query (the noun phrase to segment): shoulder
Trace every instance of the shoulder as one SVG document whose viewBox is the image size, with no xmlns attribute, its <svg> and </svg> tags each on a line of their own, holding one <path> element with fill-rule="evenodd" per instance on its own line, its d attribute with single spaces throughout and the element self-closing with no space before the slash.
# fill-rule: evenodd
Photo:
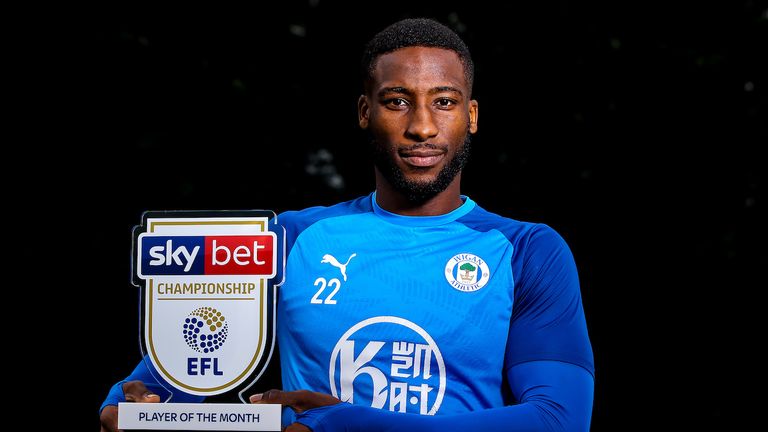
<svg viewBox="0 0 768 432">
<path fill-rule="evenodd" d="M 315 206 L 300 210 L 286 211 L 278 215 L 278 223 L 288 228 L 299 229 L 304 228 L 318 221 L 323 219 L 348 215 L 352 214 L 368 212 L 372 211 L 370 201 L 370 195 L 356 198 L 356 199 L 340 203 L 330 206 Z"/>
<path fill-rule="evenodd" d="M 329 206 L 317 206 L 295 211 L 288 211 L 281 213 L 277 216 L 277 222 L 285 228 L 289 250 L 298 236 L 305 230 L 317 222 L 330 218 L 346 216 L 356 214 L 372 212 L 371 199 L 371 195 L 367 195 L 348 201 Z"/>
<path fill-rule="evenodd" d="M 560 234 L 553 228 L 543 223 L 521 221 L 501 216 L 476 206 L 471 212 L 458 220 L 470 229 L 483 232 L 495 231 L 501 234 L 512 247 L 514 251 L 512 255 L 512 268 L 518 275 L 522 272 L 540 269 L 544 263 L 549 262 L 553 259 L 561 258 L 572 259 L 570 249 Z"/>
<path fill-rule="evenodd" d="M 522 221 L 517 220 L 499 215 L 488 211 L 478 205 L 471 211 L 457 221 L 474 230 L 484 232 L 495 230 L 504 235 L 510 243 L 517 245 L 526 245 L 532 242 L 539 244 L 556 245 L 564 243 L 561 236 L 552 228 L 546 224 Z"/>
</svg>

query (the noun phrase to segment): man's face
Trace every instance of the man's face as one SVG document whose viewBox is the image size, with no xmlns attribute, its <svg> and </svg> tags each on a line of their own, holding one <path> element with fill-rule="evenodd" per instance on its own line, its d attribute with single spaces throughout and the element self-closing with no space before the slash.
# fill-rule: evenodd
<svg viewBox="0 0 768 432">
<path fill-rule="evenodd" d="M 413 202 L 422 202 L 443 191 L 459 174 L 468 156 L 469 135 L 477 130 L 477 102 L 469 99 L 470 90 L 466 81 L 463 65 L 455 52 L 446 49 L 426 47 L 407 47 L 378 57 L 373 75 L 365 95 L 361 96 L 358 105 L 360 126 L 370 131 L 373 140 L 376 168 L 389 184 Z"/>
</svg>

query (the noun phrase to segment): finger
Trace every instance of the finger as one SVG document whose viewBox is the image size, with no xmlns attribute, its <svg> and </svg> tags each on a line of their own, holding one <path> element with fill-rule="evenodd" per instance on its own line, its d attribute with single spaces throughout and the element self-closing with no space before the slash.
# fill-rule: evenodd
<svg viewBox="0 0 768 432">
<path fill-rule="evenodd" d="M 127 402 L 160 403 L 160 397 L 146 388 L 145 384 L 142 381 L 136 380 L 134 381 L 130 381 L 123 384 L 123 389 L 125 396 Z"/>
<path fill-rule="evenodd" d="M 290 406 L 293 406 L 294 401 L 293 392 L 286 392 L 276 389 L 272 389 L 267 391 L 263 393 L 257 394 L 252 395 L 249 399 L 251 403 L 270 404 L 278 404 Z"/>
<path fill-rule="evenodd" d="M 145 394 L 144 394 L 141 401 L 139 402 L 148 403 L 159 403 L 160 401 L 160 396 L 156 394 L 150 392 Z"/>
</svg>

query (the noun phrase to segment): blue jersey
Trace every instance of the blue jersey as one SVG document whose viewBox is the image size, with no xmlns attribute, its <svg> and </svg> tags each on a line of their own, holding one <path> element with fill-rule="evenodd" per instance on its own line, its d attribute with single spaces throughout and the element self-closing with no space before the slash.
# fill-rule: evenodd
<svg viewBox="0 0 768 432">
<path fill-rule="evenodd" d="M 569 249 L 557 233 L 546 225 L 519 222 L 487 212 L 466 196 L 462 206 L 445 215 L 411 217 L 394 214 L 377 206 L 374 194 L 330 207 L 317 207 L 279 215 L 278 220 L 287 230 L 288 252 L 285 282 L 279 291 L 277 331 L 284 390 L 308 389 L 331 394 L 344 401 L 391 411 L 431 415 L 454 414 L 514 404 L 501 382 L 507 370 L 515 365 L 536 360 L 551 360 L 579 365 L 593 374 L 593 359 L 582 307 L 577 274 Z"/>
</svg>

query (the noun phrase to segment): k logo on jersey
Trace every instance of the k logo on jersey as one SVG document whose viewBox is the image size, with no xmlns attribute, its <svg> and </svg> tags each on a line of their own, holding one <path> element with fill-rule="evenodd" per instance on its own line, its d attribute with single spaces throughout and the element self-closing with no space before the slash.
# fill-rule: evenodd
<svg viewBox="0 0 768 432">
<path fill-rule="evenodd" d="M 329 376 L 332 395 L 346 402 L 364 404 L 397 412 L 407 412 L 433 416 L 440 408 L 446 388 L 446 373 L 443 357 L 435 341 L 423 328 L 408 320 L 392 316 L 378 316 L 363 321 L 353 326 L 340 338 L 331 355 Z"/>
</svg>

